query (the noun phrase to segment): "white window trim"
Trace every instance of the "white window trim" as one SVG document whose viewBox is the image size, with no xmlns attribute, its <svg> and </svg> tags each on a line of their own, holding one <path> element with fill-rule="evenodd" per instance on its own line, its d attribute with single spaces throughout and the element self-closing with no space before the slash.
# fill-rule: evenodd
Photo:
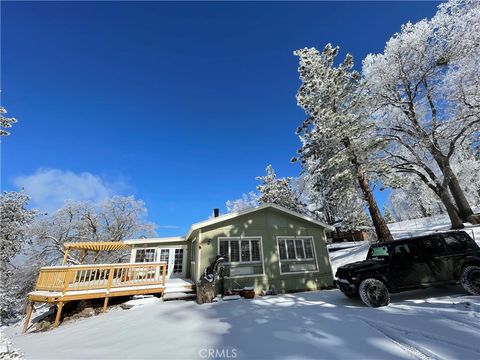
<svg viewBox="0 0 480 360">
<path fill-rule="evenodd" d="M 136 257 L 137 251 L 142 250 L 146 250 L 153 249 L 155 250 L 154 257 L 154 261 L 152 262 L 158 262 L 158 254 L 159 252 L 157 247 L 138 247 L 133 249 L 132 248 L 132 252 L 131 263 L 137 263 L 136 261 Z M 145 262 L 137 262 L 140 263 L 147 263 Z"/>
<path fill-rule="evenodd" d="M 318 264 L 318 258 L 316 252 L 315 244 L 313 236 L 276 236 L 277 248 L 278 263 L 279 267 L 280 275 L 301 274 L 310 273 L 319 273 L 320 271 Z M 281 260 L 280 257 L 279 244 L 279 240 L 286 240 L 288 239 L 292 240 L 301 239 L 311 239 L 312 246 L 313 250 L 313 258 L 295 259 L 291 259 Z M 305 262 L 314 260 L 316 265 L 316 270 L 310 271 L 311 270 L 292 272 L 282 272 L 282 268 L 281 266 L 282 262 L 306 261 Z M 295 243 L 294 242 L 295 253 L 297 258 Z M 305 253 L 305 247 L 304 250 Z M 287 255 L 288 257 L 288 252 Z"/>
<path fill-rule="evenodd" d="M 260 241 L 260 261 L 236 262 L 225 262 L 233 267 L 238 266 L 245 265 L 249 265 L 262 264 L 262 273 L 258 274 L 244 275 L 236 275 L 225 277 L 228 278 L 237 278 L 260 277 L 264 277 L 265 273 L 263 244 L 263 240 L 262 236 L 247 236 L 243 237 L 217 237 L 217 255 L 220 255 L 220 241 L 225 240 L 236 240 L 236 241 L 240 240 L 240 251 L 239 255 L 241 260 L 241 240 L 255 240 L 255 239 Z M 230 244 L 229 247 L 229 252 L 228 256 L 230 259 Z M 250 255 L 251 253 L 251 242 L 250 244 Z"/>
</svg>

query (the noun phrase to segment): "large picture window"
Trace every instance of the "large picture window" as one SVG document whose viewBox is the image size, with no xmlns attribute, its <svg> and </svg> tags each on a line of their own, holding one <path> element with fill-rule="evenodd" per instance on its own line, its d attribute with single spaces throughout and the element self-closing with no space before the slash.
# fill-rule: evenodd
<svg viewBox="0 0 480 360">
<path fill-rule="evenodd" d="M 277 239 L 277 243 L 280 271 L 281 274 L 294 273 L 302 273 L 318 271 L 318 265 L 316 261 L 313 241 L 313 237 L 289 236 L 279 236 Z"/>
<path fill-rule="evenodd" d="M 226 261 L 224 262 L 229 266 L 230 272 L 230 277 L 249 276 L 257 276 L 263 274 L 262 243 L 261 237 L 222 237 L 218 239 L 218 254 L 225 257 Z"/>
</svg>

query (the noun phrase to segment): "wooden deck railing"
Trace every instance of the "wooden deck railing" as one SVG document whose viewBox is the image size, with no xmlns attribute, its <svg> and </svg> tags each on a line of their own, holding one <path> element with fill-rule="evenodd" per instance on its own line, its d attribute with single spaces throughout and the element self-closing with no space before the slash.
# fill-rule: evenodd
<svg viewBox="0 0 480 360">
<path fill-rule="evenodd" d="M 49 267 L 41 268 L 39 276 L 36 285 L 35 290 L 46 291 L 56 291 L 64 293 L 68 291 L 103 289 L 109 290 L 113 288 L 145 286 L 146 285 L 161 285 L 165 286 L 166 270 L 166 262 L 153 262 L 151 263 L 137 263 L 90 265 L 80 265 Z"/>
<path fill-rule="evenodd" d="M 64 302 L 88 298 L 104 298 L 103 312 L 107 309 L 109 297 L 117 295 L 122 296 L 129 294 L 141 293 L 147 291 L 147 293 L 156 292 L 163 292 L 165 287 L 167 266 L 166 262 L 152 262 L 150 263 L 137 263 L 63 266 L 45 267 L 41 268 L 34 292 L 28 294 L 30 303 L 27 312 L 24 327 L 24 332 L 27 330 L 35 301 L 46 302 L 52 302 L 57 304 L 57 310 L 55 318 L 54 327 L 58 327 Z M 92 292 L 84 292 L 89 290 L 99 290 Z M 141 286 L 148 286 L 147 290 Z"/>
</svg>

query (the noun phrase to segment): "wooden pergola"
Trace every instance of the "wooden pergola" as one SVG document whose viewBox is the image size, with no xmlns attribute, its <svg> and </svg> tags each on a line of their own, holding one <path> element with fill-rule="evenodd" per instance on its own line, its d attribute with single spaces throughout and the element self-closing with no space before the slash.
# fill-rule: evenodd
<svg viewBox="0 0 480 360">
<path fill-rule="evenodd" d="M 65 252 L 63 260 L 62 265 L 65 265 L 68 257 L 69 252 L 72 250 L 78 250 L 83 251 L 83 255 L 80 261 L 81 261 L 81 264 L 88 254 L 88 252 L 95 252 L 96 254 L 94 260 L 95 263 L 100 251 L 110 251 L 131 249 L 131 245 L 126 244 L 122 242 L 71 242 L 69 243 L 64 243 Z"/>
</svg>

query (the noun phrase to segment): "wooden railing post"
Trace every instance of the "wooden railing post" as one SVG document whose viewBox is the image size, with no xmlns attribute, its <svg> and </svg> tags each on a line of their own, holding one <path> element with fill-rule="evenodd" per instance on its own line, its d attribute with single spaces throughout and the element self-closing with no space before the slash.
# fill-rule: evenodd
<svg viewBox="0 0 480 360">
<path fill-rule="evenodd" d="M 74 273 L 73 269 L 70 268 L 66 270 L 66 272 L 64 282 L 62 290 L 62 294 L 64 294 L 68 289 L 70 282 L 72 274 L 73 273 Z"/>
<path fill-rule="evenodd" d="M 163 263 L 162 266 L 162 283 L 163 287 L 165 287 L 166 273 L 166 269 L 167 267 L 165 263 Z"/>
</svg>

